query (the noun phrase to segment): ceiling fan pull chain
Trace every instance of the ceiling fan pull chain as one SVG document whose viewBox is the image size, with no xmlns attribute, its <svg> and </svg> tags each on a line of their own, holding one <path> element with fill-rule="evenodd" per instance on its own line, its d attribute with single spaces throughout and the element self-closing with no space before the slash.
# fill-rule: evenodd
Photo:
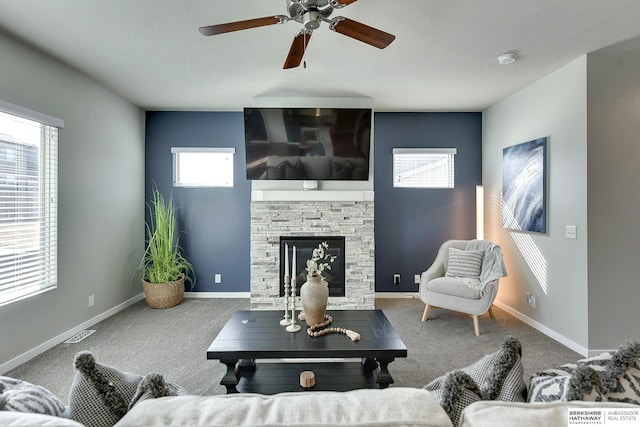
<svg viewBox="0 0 640 427">
<path fill-rule="evenodd" d="M 306 56 L 306 51 L 307 45 L 306 47 L 307 42 L 307 38 L 303 36 L 303 56 Z M 304 59 L 303 62 L 303 68 L 306 69 L 307 67 L 306 63 L 306 59 Z"/>
</svg>

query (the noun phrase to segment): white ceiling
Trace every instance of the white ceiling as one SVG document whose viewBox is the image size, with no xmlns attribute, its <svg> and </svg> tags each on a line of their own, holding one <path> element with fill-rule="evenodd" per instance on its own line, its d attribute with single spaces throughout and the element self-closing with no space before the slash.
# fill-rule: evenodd
<svg viewBox="0 0 640 427">
<path fill-rule="evenodd" d="M 281 69 L 293 37 L 302 25 L 294 22 L 207 37 L 198 33 L 198 27 L 208 25 L 287 13 L 284 0 L 0 0 L 0 30 L 58 58 L 145 109 L 236 110 L 251 105 L 253 97 L 370 97 L 377 111 L 480 111 L 586 53 L 621 41 L 640 36 L 640 0 L 361 0 L 335 13 L 394 34 L 398 37 L 388 48 L 380 50 L 329 30 L 325 23 L 314 33 L 305 56 L 307 68 Z M 507 66 L 498 65 L 497 56 L 508 51 L 519 52 L 519 61 Z"/>
</svg>

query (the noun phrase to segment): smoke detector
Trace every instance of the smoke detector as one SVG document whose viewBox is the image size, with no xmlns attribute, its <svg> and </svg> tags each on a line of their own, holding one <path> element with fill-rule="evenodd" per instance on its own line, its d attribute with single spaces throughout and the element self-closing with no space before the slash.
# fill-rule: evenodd
<svg viewBox="0 0 640 427">
<path fill-rule="evenodd" d="M 499 56 L 498 59 L 499 64 L 504 65 L 510 64 L 514 62 L 517 58 L 517 54 L 513 52 L 509 52 Z"/>
</svg>

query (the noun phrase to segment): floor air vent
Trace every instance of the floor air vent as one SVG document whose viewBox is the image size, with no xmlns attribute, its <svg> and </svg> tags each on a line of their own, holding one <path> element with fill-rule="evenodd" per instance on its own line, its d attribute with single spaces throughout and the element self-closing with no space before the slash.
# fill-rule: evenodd
<svg viewBox="0 0 640 427">
<path fill-rule="evenodd" d="M 64 342 L 64 343 L 71 344 L 79 343 L 81 341 L 95 332 L 95 330 L 83 330 L 78 333 Z"/>
</svg>

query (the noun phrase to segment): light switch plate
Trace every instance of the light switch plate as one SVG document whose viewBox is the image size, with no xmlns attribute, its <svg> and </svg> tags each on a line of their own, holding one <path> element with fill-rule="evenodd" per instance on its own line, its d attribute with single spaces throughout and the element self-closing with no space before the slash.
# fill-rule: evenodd
<svg viewBox="0 0 640 427">
<path fill-rule="evenodd" d="M 577 239 L 577 227 L 574 225 L 566 225 L 565 228 L 565 237 L 569 239 Z"/>
</svg>

